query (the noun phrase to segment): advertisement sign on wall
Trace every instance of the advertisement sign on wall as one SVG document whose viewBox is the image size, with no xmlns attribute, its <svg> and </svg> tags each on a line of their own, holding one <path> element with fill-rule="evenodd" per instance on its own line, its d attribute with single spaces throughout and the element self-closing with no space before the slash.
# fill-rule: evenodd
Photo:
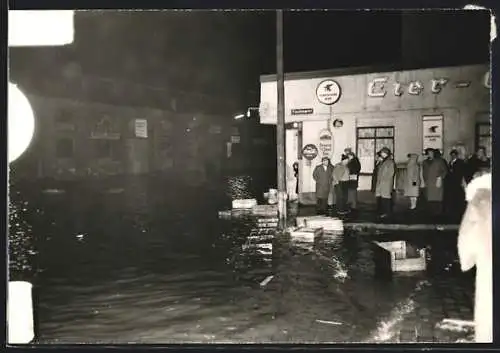
<svg viewBox="0 0 500 353">
<path fill-rule="evenodd" d="M 441 151 L 443 150 L 443 115 L 434 115 L 432 116 L 422 116 L 423 126 L 423 150 L 430 148 L 437 149 Z"/>
<path fill-rule="evenodd" d="M 319 136 L 319 149 L 321 157 L 326 157 L 331 158 L 331 157 L 333 153 L 333 137 L 331 131 L 327 129 L 324 129 L 320 131 Z"/>
<path fill-rule="evenodd" d="M 135 119 L 135 136 L 139 138 L 146 138 L 148 137 L 148 133 L 147 120 L 145 119 Z"/>
<path fill-rule="evenodd" d="M 335 103 L 340 99 L 341 91 L 340 85 L 336 81 L 328 79 L 320 82 L 316 90 L 316 95 L 319 102 L 326 105 L 331 105 Z"/>
</svg>

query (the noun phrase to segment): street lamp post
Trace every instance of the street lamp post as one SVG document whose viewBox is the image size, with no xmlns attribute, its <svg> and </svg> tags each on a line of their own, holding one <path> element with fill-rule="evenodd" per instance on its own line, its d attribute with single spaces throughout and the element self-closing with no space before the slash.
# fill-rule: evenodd
<svg viewBox="0 0 500 353">
<path fill-rule="evenodd" d="M 286 228 L 287 212 L 286 177 L 285 143 L 285 134 L 284 85 L 284 71 L 283 48 L 283 10 L 277 10 L 277 43 L 276 47 L 277 73 L 277 161 L 278 163 L 277 168 L 278 174 L 277 178 L 278 194 L 278 211 L 281 229 Z"/>
</svg>

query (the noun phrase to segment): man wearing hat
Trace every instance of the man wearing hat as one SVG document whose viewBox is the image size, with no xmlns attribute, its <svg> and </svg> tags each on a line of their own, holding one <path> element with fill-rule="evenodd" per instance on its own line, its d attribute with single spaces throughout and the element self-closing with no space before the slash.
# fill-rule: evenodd
<svg viewBox="0 0 500 353">
<path fill-rule="evenodd" d="M 351 148 L 346 148 L 344 151 L 345 156 L 347 156 L 348 160 L 347 166 L 349 170 L 349 181 L 347 185 L 347 202 L 351 208 L 352 211 L 356 212 L 357 208 L 357 191 L 359 184 L 359 176 L 361 169 L 361 165 L 359 160 L 355 154 L 353 153 Z"/>
<path fill-rule="evenodd" d="M 448 164 L 448 173 L 445 178 L 444 189 L 444 196 L 445 208 L 449 216 L 454 220 L 459 220 L 464 213 L 466 204 L 465 201 L 465 192 L 466 166 L 464 160 L 460 158 L 458 150 L 454 149 L 450 153 L 450 161 Z"/>
<path fill-rule="evenodd" d="M 444 179 L 448 172 L 448 167 L 446 161 L 440 157 L 440 152 L 437 150 L 432 148 L 428 148 L 424 151 L 427 158 L 422 164 L 422 169 L 423 179 L 425 186 L 425 197 L 429 211 L 433 217 L 437 217 L 441 215 L 443 210 L 444 184 Z"/>
<path fill-rule="evenodd" d="M 377 198 L 377 202 L 381 207 L 381 212 L 380 219 L 386 220 L 392 213 L 392 196 L 394 188 L 394 181 L 396 170 L 395 162 L 393 160 L 391 156 L 391 151 L 387 147 L 383 147 L 379 152 L 382 159 L 377 168 L 377 177 L 375 189 L 375 194 Z"/>
<path fill-rule="evenodd" d="M 320 165 L 316 166 L 313 172 L 313 178 L 316 183 L 317 214 L 321 215 L 326 215 L 328 210 L 328 198 L 332 185 L 333 166 L 332 166 L 328 157 L 323 157 Z"/>
</svg>

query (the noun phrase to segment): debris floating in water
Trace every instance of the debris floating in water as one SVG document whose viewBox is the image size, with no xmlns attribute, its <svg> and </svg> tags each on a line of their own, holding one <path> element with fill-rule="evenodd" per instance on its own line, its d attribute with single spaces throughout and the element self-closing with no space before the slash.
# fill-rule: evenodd
<svg viewBox="0 0 500 353">
<path fill-rule="evenodd" d="M 267 277 L 260 283 L 261 288 L 262 287 L 263 287 L 267 285 L 274 277 L 274 275 L 271 275 Z"/>
<path fill-rule="evenodd" d="M 76 235 L 76 237 L 79 241 L 83 240 L 83 239 L 85 235 L 83 234 L 80 234 Z"/>
<path fill-rule="evenodd" d="M 317 319 L 316 322 L 324 324 L 337 325 L 343 325 L 343 323 L 334 321 L 321 320 Z"/>
<path fill-rule="evenodd" d="M 456 332 L 466 332 L 472 330 L 473 330 L 475 325 L 473 321 L 462 320 L 458 319 L 444 319 L 436 324 L 436 328 L 439 329 L 451 331 Z"/>
</svg>

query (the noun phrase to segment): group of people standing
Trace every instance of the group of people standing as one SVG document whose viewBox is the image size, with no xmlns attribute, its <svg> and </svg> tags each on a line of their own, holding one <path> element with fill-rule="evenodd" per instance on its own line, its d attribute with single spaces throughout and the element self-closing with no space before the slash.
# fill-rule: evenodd
<svg viewBox="0 0 500 353">
<path fill-rule="evenodd" d="M 361 166 L 359 160 L 350 148 L 346 148 L 339 163 L 332 165 L 329 157 L 323 157 L 321 165 L 317 166 L 313 172 L 313 178 L 316 183 L 317 213 L 327 215 L 329 207 L 335 205 L 335 210 L 338 215 L 344 215 L 357 211 L 357 191 Z"/>
<path fill-rule="evenodd" d="M 439 150 L 429 148 L 424 151 L 425 160 L 421 163 L 418 162 L 418 154 L 409 154 L 404 188 L 405 194 L 410 200 L 410 210 L 415 210 L 421 201 L 432 216 L 438 216 L 446 215 L 455 220 L 459 220 L 463 214 L 466 205 L 465 198 L 465 188 L 476 175 L 490 172 L 490 160 L 487 156 L 485 147 L 479 147 L 475 153 L 467 159 L 462 152 L 456 149 L 451 150 L 448 162 L 442 157 Z"/>
<path fill-rule="evenodd" d="M 479 147 L 475 154 L 467 158 L 456 149 L 451 150 L 449 161 L 445 160 L 438 149 L 427 148 L 424 152 L 424 160 L 420 163 L 418 154 L 412 153 L 408 154 L 408 159 L 404 181 L 404 194 L 409 200 L 409 209 L 414 211 L 420 203 L 425 204 L 425 210 L 433 216 L 439 217 L 445 214 L 453 218 L 459 220 L 465 209 L 465 188 L 475 175 L 490 171 L 490 160 L 487 156 L 485 147 Z M 328 157 L 323 157 L 321 164 L 314 169 L 313 178 L 316 183 L 317 213 L 325 215 L 330 207 L 334 206 L 335 212 L 340 216 L 357 212 L 357 192 L 361 167 L 360 161 L 350 148 L 346 148 L 337 164 L 333 165 Z M 378 153 L 372 177 L 372 191 L 377 199 L 376 206 L 377 212 L 381 220 L 389 218 L 392 214 L 395 189 L 395 180 L 397 168 L 390 149 L 384 146 Z"/>
</svg>

